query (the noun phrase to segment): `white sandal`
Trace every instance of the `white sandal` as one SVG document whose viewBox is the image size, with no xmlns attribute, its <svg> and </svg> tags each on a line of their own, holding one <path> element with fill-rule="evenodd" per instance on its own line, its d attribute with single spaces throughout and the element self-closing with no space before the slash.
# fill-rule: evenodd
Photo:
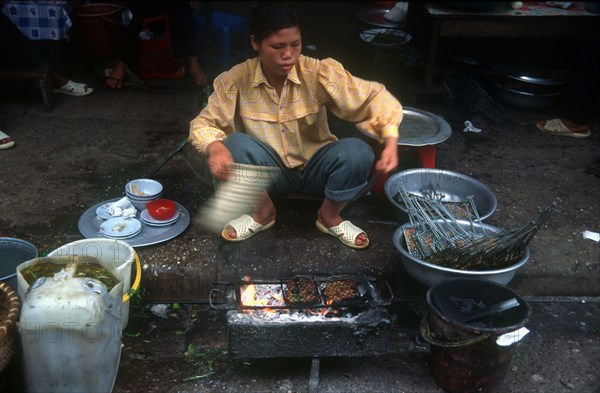
<svg viewBox="0 0 600 393">
<path fill-rule="evenodd" d="M 240 217 L 229 222 L 225 226 L 221 234 L 224 239 L 230 241 L 234 242 L 241 241 L 245 240 L 251 237 L 257 233 L 270 228 L 275 224 L 275 219 L 264 225 L 258 223 L 249 215 L 245 214 Z M 236 238 L 229 237 L 229 228 L 235 229 L 236 233 Z"/>
<path fill-rule="evenodd" d="M 369 240 L 367 237 L 361 245 L 356 245 L 356 239 L 361 233 L 365 233 L 365 237 L 367 233 L 347 220 L 338 225 L 338 226 L 327 228 L 318 220 L 316 222 L 316 227 L 322 232 L 338 238 L 343 244 L 351 248 L 356 249 L 363 249 L 369 246 Z"/>
<path fill-rule="evenodd" d="M 74 96 L 85 96 L 91 94 L 94 90 L 86 85 L 87 84 L 77 83 L 69 80 L 66 84 L 59 88 L 54 89 L 54 92 Z"/>
<path fill-rule="evenodd" d="M 8 135 L 1 131 L 0 132 L 0 150 L 2 150 L 10 148 L 14 146 L 15 144 L 14 140 Z"/>
</svg>

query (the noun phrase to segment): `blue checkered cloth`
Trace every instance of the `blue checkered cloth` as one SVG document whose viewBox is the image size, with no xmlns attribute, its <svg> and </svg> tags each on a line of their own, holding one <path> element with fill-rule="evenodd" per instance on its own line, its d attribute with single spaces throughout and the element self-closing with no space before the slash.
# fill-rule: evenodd
<svg viewBox="0 0 600 393">
<path fill-rule="evenodd" d="M 68 7 L 67 1 L 4 1 L 4 6 L 2 11 L 23 33 L 27 37 L 32 40 L 57 40 L 68 39 L 69 33 L 72 23 L 66 7 Z"/>
</svg>

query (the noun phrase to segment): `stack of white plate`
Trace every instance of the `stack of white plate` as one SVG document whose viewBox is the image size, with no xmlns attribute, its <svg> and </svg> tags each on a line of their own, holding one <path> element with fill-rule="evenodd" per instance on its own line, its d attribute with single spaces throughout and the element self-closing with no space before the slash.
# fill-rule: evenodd
<svg viewBox="0 0 600 393">
<path fill-rule="evenodd" d="M 140 233 L 142 226 L 140 221 L 134 218 L 115 217 L 104 221 L 100 227 L 100 234 L 105 237 L 115 239 L 126 239 L 131 238 Z"/>
<path fill-rule="evenodd" d="M 179 210 L 176 210 L 175 214 L 171 217 L 167 219 L 163 220 L 157 220 L 149 215 L 147 208 L 140 213 L 140 220 L 144 223 L 148 225 L 158 227 L 170 225 L 174 224 L 179 219 L 180 215 Z"/>
</svg>

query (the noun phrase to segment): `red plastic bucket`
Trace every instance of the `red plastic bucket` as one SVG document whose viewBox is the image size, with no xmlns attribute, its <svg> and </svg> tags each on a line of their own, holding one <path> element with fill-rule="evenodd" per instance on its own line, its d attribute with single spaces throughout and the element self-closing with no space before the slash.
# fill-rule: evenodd
<svg viewBox="0 0 600 393">
<path fill-rule="evenodd" d="M 76 6 L 76 16 L 75 27 L 85 51 L 92 57 L 100 59 L 108 59 L 116 57 L 119 53 L 121 34 L 120 14 L 122 9 L 118 4 L 104 3 L 87 4 Z"/>
</svg>

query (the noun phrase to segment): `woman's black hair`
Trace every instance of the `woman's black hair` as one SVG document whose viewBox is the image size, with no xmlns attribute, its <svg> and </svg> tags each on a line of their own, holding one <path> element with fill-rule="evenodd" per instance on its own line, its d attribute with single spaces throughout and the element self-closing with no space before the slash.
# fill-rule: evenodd
<svg viewBox="0 0 600 393">
<path fill-rule="evenodd" d="M 267 1 L 257 4 L 252 10 L 250 25 L 250 34 L 254 36 L 259 42 L 273 33 L 279 30 L 292 27 L 296 27 L 300 28 L 300 21 L 296 11 L 290 2 L 282 1 Z"/>
</svg>

